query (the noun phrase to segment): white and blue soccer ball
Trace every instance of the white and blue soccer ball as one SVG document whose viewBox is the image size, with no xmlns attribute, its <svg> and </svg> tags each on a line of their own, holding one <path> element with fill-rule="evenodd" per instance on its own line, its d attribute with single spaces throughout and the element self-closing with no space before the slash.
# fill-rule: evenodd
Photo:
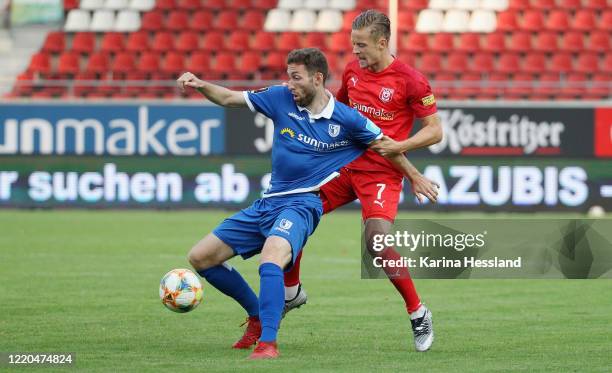
<svg viewBox="0 0 612 373">
<path fill-rule="evenodd" d="M 203 294 L 203 288 L 198 276 L 188 269 L 173 269 L 164 275 L 160 282 L 159 295 L 162 302 L 165 307 L 172 311 L 180 313 L 185 313 L 193 310 L 201 303 Z"/>
</svg>

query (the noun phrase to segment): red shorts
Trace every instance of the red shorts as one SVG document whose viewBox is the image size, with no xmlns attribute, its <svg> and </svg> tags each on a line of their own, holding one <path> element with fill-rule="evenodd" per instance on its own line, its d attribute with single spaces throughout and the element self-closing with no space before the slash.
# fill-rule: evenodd
<svg viewBox="0 0 612 373">
<path fill-rule="evenodd" d="M 402 189 L 403 176 L 389 173 L 368 171 L 352 170 L 345 167 L 341 169 L 339 177 L 322 186 L 320 197 L 323 203 L 324 213 L 330 212 L 337 208 L 355 200 L 359 199 L 362 206 L 362 219 L 364 220 L 371 218 L 383 218 L 389 221 L 394 221 L 397 214 L 399 200 Z"/>
</svg>

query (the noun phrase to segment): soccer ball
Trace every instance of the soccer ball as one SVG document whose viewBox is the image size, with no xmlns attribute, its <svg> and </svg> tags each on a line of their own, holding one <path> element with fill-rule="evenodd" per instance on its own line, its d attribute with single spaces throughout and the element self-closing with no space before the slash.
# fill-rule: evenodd
<svg viewBox="0 0 612 373">
<path fill-rule="evenodd" d="M 165 307 L 172 311 L 180 313 L 188 312 L 196 308 L 200 303 L 202 299 L 203 291 L 201 283 L 198 277 L 191 271 L 187 269 L 173 269 L 164 275 L 160 283 L 159 293 L 161 301 Z"/>
</svg>

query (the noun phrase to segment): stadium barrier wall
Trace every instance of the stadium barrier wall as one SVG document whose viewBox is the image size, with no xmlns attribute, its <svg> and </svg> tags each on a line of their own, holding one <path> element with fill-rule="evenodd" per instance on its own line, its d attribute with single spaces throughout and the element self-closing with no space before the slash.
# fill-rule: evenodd
<svg viewBox="0 0 612 373">
<path fill-rule="evenodd" d="M 255 115 L 246 109 L 225 109 L 208 105 L 137 102 L 116 104 L 100 103 L 18 103 L 0 105 L 0 207 L 72 207 L 155 208 L 244 207 L 258 197 L 269 182 L 269 157 L 274 131 L 271 121 L 260 114 Z M 406 184 L 401 208 L 414 209 L 509 211 L 544 211 L 553 210 L 584 211 L 596 204 L 612 210 L 612 108 L 603 106 L 556 106 L 518 105 L 513 106 L 441 104 L 439 109 L 445 130 L 445 140 L 439 144 L 407 155 L 424 174 L 441 184 L 439 206 L 417 206 Z"/>
</svg>

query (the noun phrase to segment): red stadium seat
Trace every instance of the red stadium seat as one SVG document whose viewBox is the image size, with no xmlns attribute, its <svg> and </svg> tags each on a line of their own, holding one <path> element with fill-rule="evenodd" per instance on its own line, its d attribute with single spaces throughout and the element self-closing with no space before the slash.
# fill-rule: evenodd
<svg viewBox="0 0 612 373">
<path fill-rule="evenodd" d="M 266 10 L 266 11 L 276 7 L 278 3 L 278 0 L 254 0 L 252 6 L 253 8 L 261 10 Z"/>
<path fill-rule="evenodd" d="M 434 38 L 430 48 L 432 51 L 441 52 L 450 52 L 454 50 L 454 35 L 450 33 L 434 33 Z"/>
<path fill-rule="evenodd" d="M 612 9 L 608 9 L 603 12 L 600 17 L 600 20 L 598 24 L 598 28 L 605 31 L 612 32 Z"/>
<path fill-rule="evenodd" d="M 141 56 L 137 65 L 138 71 L 151 74 L 155 73 L 159 71 L 159 56 L 157 53 L 149 52 L 144 52 Z"/>
<path fill-rule="evenodd" d="M 596 28 L 596 18 L 595 13 L 591 10 L 586 9 L 582 9 L 577 11 L 573 19 L 572 25 L 572 29 L 580 31 L 590 31 Z"/>
<path fill-rule="evenodd" d="M 186 70 L 196 73 L 202 74 L 203 73 L 205 74 L 210 68 L 210 57 L 209 53 L 205 52 L 195 51 L 191 56 L 189 60 L 186 65 Z"/>
<path fill-rule="evenodd" d="M 53 53 L 59 53 L 65 50 L 65 40 L 64 33 L 60 31 L 55 31 L 48 33 L 41 49 L 42 52 Z"/>
<path fill-rule="evenodd" d="M 213 23 L 214 27 L 219 30 L 230 31 L 236 29 L 238 26 L 238 20 L 239 16 L 237 12 L 230 10 L 223 10 L 214 18 Z"/>
<path fill-rule="evenodd" d="M 127 73 L 135 70 L 134 55 L 130 53 L 124 52 L 125 53 L 120 53 L 116 55 L 111 65 L 111 72 L 116 73 Z"/>
<path fill-rule="evenodd" d="M 270 52 L 267 56 L 264 63 L 264 66 L 271 69 L 283 71 L 286 67 L 286 56 L 284 53 L 278 52 Z"/>
<path fill-rule="evenodd" d="M 588 8 L 596 10 L 603 10 L 609 7 L 607 0 L 585 0 L 584 5 L 587 9 Z"/>
<path fill-rule="evenodd" d="M 546 22 L 546 28 L 550 30 L 562 32 L 569 29 L 569 18 L 568 13 L 564 10 L 554 10 L 548 15 Z"/>
<path fill-rule="evenodd" d="M 355 18 L 361 13 L 361 10 L 353 10 L 345 13 L 344 14 L 343 18 L 343 22 L 341 31 L 350 31 L 352 28 L 352 23 Z"/>
<path fill-rule="evenodd" d="M 538 83 L 537 94 L 545 98 L 552 96 L 560 92 L 559 83 L 560 85 L 560 77 L 558 73 L 546 73 L 539 76 Z"/>
<path fill-rule="evenodd" d="M 407 38 L 402 38 L 400 49 L 403 50 L 413 52 L 424 52 L 429 50 L 428 39 L 428 35 L 420 33 L 414 32 L 409 34 Z"/>
<path fill-rule="evenodd" d="M 224 36 L 222 32 L 216 31 L 210 31 L 204 35 L 201 46 L 202 50 L 209 51 L 218 51 L 224 49 Z"/>
<path fill-rule="evenodd" d="M 500 56 L 497 62 L 497 67 L 496 71 L 504 73 L 515 73 L 520 71 L 520 60 L 518 55 L 513 53 L 505 53 Z"/>
<path fill-rule="evenodd" d="M 434 74 L 442 70 L 442 60 L 440 55 L 436 53 L 430 53 L 422 56 L 418 68 L 419 71 L 426 74 Z"/>
<path fill-rule="evenodd" d="M 259 70 L 261 66 L 261 56 L 259 52 L 252 51 L 246 52 L 242 54 L 238 67 L 238 71 L 244 73 L 251 73 L 255 72 Z"/>
<path fill-rule="evenodd" d="M 580 53 L 575 65 L 575 71 L 583 73 L 591 74 L 595 73 L 599 71 L 599 63 L 597 54 L 587 53 Z"/>
<path fill-rule="evenodd" d="M 343 52 L 341 53 L 349 52 L 353 50 L 353 46 L 350 36 L 343 32 L 337 32 L 331 35 L 331 37 L 327 41 L 327 47 L 330 51 L 335 52 Z"/>
<path fill-rule="evenodd" d="M 224 5 L 228 8 L 240 11 L 244 9 L 248 9 L 252 7 L 252 1 L 250 0 L 226 0 Z M 255 0 L 256 3 L 257 0 Z"/>
<path fill-rule="evenodd" d="M 581 52 L 584 48 L 584 40 L 582 32 L 566 32 L 560 44 L 560 48 L 562 51 L 575 52 Z"/>
<path fill-rule="evenodd" d="M 572 71 L 572 59 L 571 55 L 563 53 L 558 53 L 553 56 L 550 62 L 549 69 L 550 71 L 555 72 L 563 73 L 567 72 Z"/>
<path fill-rule="evenodd" d="M 122 51 L 125 47 L 125 43 L 124 38 L 122 33 L 108 32 L 103 35 L 100 47 L 100 50 L 105 52 L 116 53 Z"/>
<path fill-rule="evenodd" d="M 544 26 L 544 20 L 543 13 L 538 10 L 529 10 L 524 13 L 522 23 L 522 28 L 529 31 L 541 31 Z"/>
<path fill-rule="evenodd" d="M 510 0 L 509 5 L 509 9 L 521 11 L 531 8 L 531 5 L 529 0 Z"/>
<path fill-rule="evenodd" d="M 216 11 L 218 11 L 221 9 L 225 8 L 225 0 L 207 0 L 203 2 L 203 6 L 208 9 Z"/>
<path fill-rule="evenodd" d="M 249 46 L 249 35 L 248 31 L 240 30 L 234 30 L 229 36 L 226 40 L 225 49 L 228 50 L 238 52 L 248 50 Z"/>
<path fill-rule="evenodd" d="M 95 46 L 95 36 L 93 33 L 85 32 L 80 32 L 75 34 L 72 42 L 72 46 L 71 50 L 75 52 L 82 53 L 86 53 L 86 54 L 90 53 L 94 50 Z"/>
<path fill-rule="evenodd" d="M 556 4 L 555 0 L 532 0 L 531 3 L 531 7 L 536 8 L 534 9 L 549 10 L 556 8 Z"/>
<path fill-rule="evenodd" d="M 63 75 L 75 75 L 80 71 L 79 62 L 79 54 L 72 52 L 64 52 L 59 56 L 57 72 Z"/>
<path fill-rule="evenodd" d="M 594 31 L 590 33 L 590 40 L 587 49 L 591 51 L 608 51 L 611 47 L 610 40 L 610 36 L 608 32 L 602 31 Z"/>
<path fill-rule="evenodd" d="M 467 73 L 462 75 L 461 79 L 459 81 L 460 85 L 458 87 L 452 88 L 451 93 L 451 99 L 463 99 L 473 97 L 482 93 L 484 91 L 479 86 L 482 81 L 480 73 Z"/>
<path fill-rule="evenodd" d="M 459 51 L 469 52 L 471 53 L 476 51 L 480 49 L 480 35 L 473 33 L 462 33 L 460 36 L 459 43 L 456 49 Z"/>
<path fill-rule="evenodd" d="M 166 28 L 172 31 L 181 31 L 188 28 L 188 24 L 189 18 L 187 12 L 178 10 L 176 11 L 172 11 L 169 15 L 166 24 Z"/>
<path fill-rule="evenodd" d="M 612 74 L 600 73 L 593 75 L 592 82 L 593 86 L 589 90 L 585 98 L 588 99 L 596 99 L 609 98 L 612 93 L 610 87 L 610 83 L 612 80 Z"/>
<path fill-rule="evenodd" d="M 161 71 L 164 73 L 175 74 L 179 74 L 184 70 L 185 64 L 183 54 L 176 52 L 171 52 L 166 55 L 161 64 Z"/>
<path fill-rule="evenodd" d="M 164 18 L 162 11 L 150 11 L 152 12 L 147 12 L 143 14 L 142 20 L 141 29 L 147 31 L 155 31 L 159 30 L 163 28 Z"/>
<path fill-rule="evenodd" d="M 109 62 L 108 55 L 103 52 L 97 52 L 90 55 L 85 70 L 86 73 L 90 73 L 103 74 L 109 71 Z"/>
<path fill-rule="evenodd" d="M 566 86 L 561 89 L 561 98 L 580 99 L 585 95 L 587 91 L 586 87 L 588 80 L 585 74 L 579 73 L 569 73 L 566 79 Z"/>
<path fill-rule="evenodd" d="M 177 7 L 180 9 L 191 11 L 195 11 L 200 9 L 202 7 L 201 2 L 200 0 L 178 0 L 177 3 Z"/>
<path fill-rule="evenodd" d="M 326 35 L 323 33 L 310 32 L 312 33 L 306 33 L 306 34 L 302 40 L 301 46 L 305 47 L 315 47 L 321 49 L 325 49 L 325 39 Z"/>
<path fill-rule="evenodd" d="M 169 11 L 173 10 L 178 7 L 175 1 L 175 0 L 156 0 L 156 4 L 155 8 L 160 10 Z"/>
<path fill-rule="evenodd" d="M 204 10 L 200 10 L 193 15 L 189 24 L 189 28 L 194 31 L 206 31 L 210 29 L 213 21 L 213 15 L 210 11 Z"/>
<path fill-rule="evenodd" d="M 400 9 L 404 9 L 412 11 L 417 11 L 428 8 L 428 0 L 401 0 L 400 3 Z"/>
<path fill-rule="evenodd" d="M 482 47 L 484 51 L 493 52 L 501 52 L 506 50 L 505 41 L 505 37 L 503 33 L 492 33 L 486 35 L 485 41 Z"/>
<path fill-rule="evenodd" d="M 149 33 L 145 31 L 137 31 L 139 32 L 130 33 L 127 40 L 126 46 L 126 50 L 132 52 L 140 52 L 145 51 L 150 49 L 149 42 Z"/>
<path fill-rule="evenodd" d="M 70 10 L 79 8 L 79 0 L 64 0 L 63 3 L 63 7 L 65 11 L 69 11 Z"/>
<path fill-rule="evenodd" d="M 98 78 L 94 72 L 89 72 L 81 72 L 74 76 L 73 95 L 76 97 L 85 97 L 91 92 L 95 90 L 95 88 L 93 85 L 82 82 L 85 81 L 94 81 L 98 79 Z"/>
<path fill-rule="evenodd" d="M 519 32 L 517 31 L 512 34 L 507 50 L 518 52 L 523 52 L 528 51 L 532 49 L 531 42 L 531 33 L 527 32 Z"/>
<path fill-rule="evenodd" d="M 460 73 L 466 71 L 468 68 L 468 56 L 464 53 L 455 52 L 448 55 L 446 62 L 446 67 L 443 71 L 448 71 L 454 73 Z"/>
<path fill-rule="evenodd" d="M 581 9 L 582 7 L 582 0 L 559 0 L 558 5 L 561 8 L 567 10 L 574 10 Z"/>
<path fill-rule="evenodd" d="M 214 72 L 227 73 L 231 73 L 236 71 L 235 58 L 233 53 L 219 53 L 216 57 L 215 62 L 212 68 L 213 73 Z"/>
<path fill-rule="evenodd" d="M 174 39 L 172 33 L 168 32 L 161 31 L 156 33 L 151 44 L 151 49 L 158 52 L 165 52 L 170 50 L 174 50 Z"/>
<path fill-rule="evenodd" d="M 41 73 L 46 74 L 51 72 L 51 61 L 49 55 L 43 52 L 40 52 L 32 55 L 28 69 L 28 71 L 37 73 Z"/>
<path fill-rule="evenodd" d="M 509 11 L 505 11 L 498 14 L 497 19 L 497 30 L 502 31 L 513 31 L 518 29 L 517 12 L 510 10 Z"/>
<path fill-rule="evenodd" d="M 400 33 L 405 32 L 410 32 L 414 30 L 415 24 L 415 13 L 412 11 L 399 11 L 398 14 L 398 30 Z"/>
<path fill-rule="evenodd" d="M 474 56 L 471 67 L 471 71 L 477 72 L 488 73 L 494 70 L 494 60 L 493 56 L 489 53 L 479 53 Z"/>
<path fill-rule="evenodd" d="M 276 45 L 277 50 L 286 52 L 290 51 L 294 49 L 300 48 L 300 34 L 293 32 L 286 32 L 281 34 L 277 40 Z"/>
<path fill-rule="evenodd" d="M 442 72 L 438 74 L 437 73 L 435 81 L 431 82 L 433 89 L 435 93 L 436 97 L 443 98 L 451 98 L 450 96 L 453 90 L 453 85 L 457 80 L 455 74 L 446 72 Z"/>
<path fill-rule="evenodd" d="M 265 14 L 257 10 L 248 10 L 244 15 L 241 22 L 241 28 L 246 30 L 255 31 L 262 29 L 265 21 Z"/>
<path fill-rule="evenodd" d="M 554 52 L 558 50 L 558 44 L 557 40 L 558 38 L 557 33 L 553 32 L 540 32 L 536 34 L 536 38 L 533 46 L 534 50 L 544 52 Z"/>
<path fill-rule="evenodd" d="M 180 33 L 176 42 L 175 46 L 178 51 L 185 52 L 189 52 L 196 51 L 200 48 L 199 37 L 198 33 L 190 31 L 185 31 Z"/>
<path fill-rule="evenodd" d="M 521 99 L 526 97 L 530 95 L 533 91 L 533 84 L 532 75 L 528 73 L 519 73 L 514 75 L 511 81 L 511 86 L 506 89 L 504 96 L 505 98 L 516 99 Z"/>
<path fill-rule="evenodd" d="M 275 37 L 273 33 L 262 31 L 258 31 L 255 35 L 251 42 L 250 48 L 254 50 L 267 51 L 271 50 L 275 48 Z"/>
<path fill-rule="evenodd" d="M 524 59 L 521 70 L 527 73 L 538 74 L 542 73 L 546 71 L 546 55 L 539 53 L 533 52 L 527 54 Z"/>
<path fill-rule="evenodd" d="M 612 53 L 609 51 L 608 51 L 601 66 L 601 71 L 603 72 L 612 73 Z"/>
</svg>

